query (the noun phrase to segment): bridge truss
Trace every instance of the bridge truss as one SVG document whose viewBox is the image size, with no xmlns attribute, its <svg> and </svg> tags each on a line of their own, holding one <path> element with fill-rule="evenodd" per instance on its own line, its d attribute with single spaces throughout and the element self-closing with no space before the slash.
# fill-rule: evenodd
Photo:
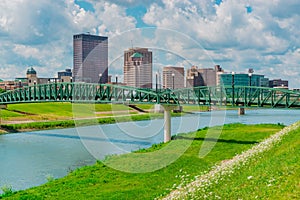
<svg viewBox="0 0 300 200">
<path fill-rule="evenodd" d="M 254 106 L 258 107 L 285 108 L 300 108 L 300 93 L 284 89 L 279 89 L 259 87 L 230 86 L 202 87 L 186 88 L 173 90 L 167 89 L 160 89 L 156 91 L 155 89 L 142 89 L 118 85 L 104 84 L 74 83 L 51 83 L 45 84 L 23 87 L 0 94 L 0 104 L 32 103 L 35 102 L 67 102 L 90 103 L 112 103 L 135 104 L 141 104 L 145 103 L 150 104 L 177 105 L 196 105 L 219 106 L 248 107 Z"/>
</svg>

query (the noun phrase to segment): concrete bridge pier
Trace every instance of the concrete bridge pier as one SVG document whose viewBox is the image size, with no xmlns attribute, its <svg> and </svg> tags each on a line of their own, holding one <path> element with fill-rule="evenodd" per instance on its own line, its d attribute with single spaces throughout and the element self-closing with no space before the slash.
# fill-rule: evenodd
<svg viewBox="0 0 300 200">
<path fill-rule="evenodd" d="M 178 109 L 178 106 L 168 105 L 162 105 L 162 106 L 164 110 L 164 141 L 165 143 L 170 141 L 171 139 L 171 110 Z"/>
<path fill-rule="evenodd" d="M 238 109 L 238 114 L 241 115 L 245 115 L 245 108 L 241 107 L 239 108 Z"/>
</svg>

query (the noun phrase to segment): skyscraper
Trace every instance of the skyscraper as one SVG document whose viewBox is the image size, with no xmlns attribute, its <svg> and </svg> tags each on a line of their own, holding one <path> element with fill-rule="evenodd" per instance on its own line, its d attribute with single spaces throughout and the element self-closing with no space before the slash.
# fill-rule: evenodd
<svg viewBox="0 0 300 200">
<path fill-rule="evenodd" d="M 108 79 L 108 37 L 98 36 L 87 34 L 79 34 L 73 36 L 73 75 L 76 82 L 98 83 L 101 79 L 101 83 L 107 83 Z"/>
<path fill-rule="evenodd" d="M 139 48 L 135 47 L 137 48 L 129 48 L 131 49 L 125 51 L 124 54 L 124 83 L 128 86 L 130 86 L 140 88 L 152 88 L 152 52 L 150 51 L 146 48 Z"/>
<path fill-rule="evenodd" d="M 202 76 L 197 66 L 192 66 L 191 68 L 187 70 L 186 81 L 186 87 L 195 87 L 202 86 L 204 85 L 204 81 Z"/>
<path fill-rule="evenodd" d="M 184 88 L 184 67 L 173 67 L 169 66 L 163 68 L 163 88 L 167 89 L 167 88 L 171 89 Z"/>
</svg>

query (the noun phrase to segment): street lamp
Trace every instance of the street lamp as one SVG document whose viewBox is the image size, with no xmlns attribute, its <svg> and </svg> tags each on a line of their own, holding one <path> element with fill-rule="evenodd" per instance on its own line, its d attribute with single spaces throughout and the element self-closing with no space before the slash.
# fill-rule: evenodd
<svg viewBox="0 0 300 200">
<path fill-rule="evenodd" d="M 156 93 L 158 89 L 158 72 L 156 72 Z"/>
<path fill-rule="evenodd" d="M 251 88 L 252 84 L 251 80 L 252 78 L 252 73 L 247 74 L 249 75 L 249 85 Z"/>
<path fill-rule="evenodd" d="M 102 74 L 101 72 L 99 75 L 99 84 L 101 84 Z"/>
<path fill-rule="evenodd" d="M 235 95 L 234 92 L 234 84 L 235 84 L 234 80 L 235 72 L 232 72 L 232 106 L 234 106 L 235 99 L 234 101 L 235 97 L 233 96 Z"/>
<path fill-rule="evenodd" d="M 176 89 L 174 87 L 174 79 L 175 75 L 176 74 L 172 73 L 172 89 Z"/>
</svg>

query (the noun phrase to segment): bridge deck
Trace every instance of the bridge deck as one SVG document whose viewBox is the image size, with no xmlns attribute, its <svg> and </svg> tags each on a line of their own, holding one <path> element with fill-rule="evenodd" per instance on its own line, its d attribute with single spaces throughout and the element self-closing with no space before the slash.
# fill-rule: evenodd
<svg viewBox="0 0 300 200">
<path fill-rule="evenodd" d="M 177 105 L 206 105 L 244 107 L 256 106 L 259 107 L 282 108 L 300 108 L 300 93 L 284 89 L 280 89 L 257 87 L 227 86 L 205 87 L 186 88 L 173 90 L 166 89 L 157 91 L 150 89 L 142 89 L 125 86 L 105 84 L 69 83 L 51 83 L 49 84 L 37 85 L 20 88 L 0 94 L 0 105 L 22 103 L 45 102 L 67 102 L 90 103 L 116 103 L 137 104 L 141 104 L 145 103 L 150 104 Z"/>
</svg>

